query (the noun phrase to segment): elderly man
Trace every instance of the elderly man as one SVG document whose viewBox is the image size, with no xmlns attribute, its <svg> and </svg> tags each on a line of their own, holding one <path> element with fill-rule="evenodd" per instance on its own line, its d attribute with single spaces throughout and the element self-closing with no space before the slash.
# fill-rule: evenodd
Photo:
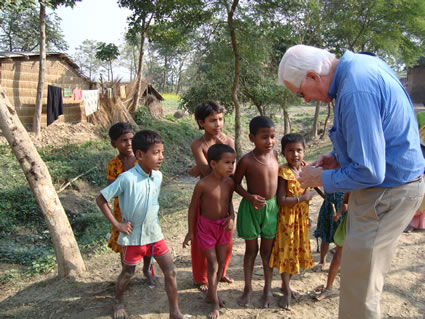
<svg viewBox="0 0 425 319">
<path fill-rule="evenodd" d="M 306 101 L 317 100 L 325 102 L 336 101 L 333 128 L 328 132 L 333 145 L 333 150 L 304 168 L 299 179 L 303 187 L 313 187 L 323 185 L 327 192 L 350 192 L 347 236 L 344 245 L 342 261 L 339 318 L 380 318 L 380 299 L 384 282 L 384 274 L 388 271 L 398 238 L 413 216 L 424 195 L 425 184 L 422 178 L 425 164 L 420 148 L 420 141 L 414 111 L 409 96 L 393 71 L 380 58 L 346 51 L 340 60 L 325 50 L 303 45 L 297 45 L 287 50 L 279 66 L 279 81 L 291 91 Z"/>
</svg>

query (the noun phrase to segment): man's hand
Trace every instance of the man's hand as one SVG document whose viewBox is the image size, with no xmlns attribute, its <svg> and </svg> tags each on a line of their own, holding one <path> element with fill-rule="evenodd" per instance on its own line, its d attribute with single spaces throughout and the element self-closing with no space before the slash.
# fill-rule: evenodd
<svg viewBox="0 0 425 319">
<path fill-rule="evenodd" d="M 319 159 L 311 163 L 310 166 L 319 167 L 326 170 L 327 169 L 336 169 L 340 167 L 339 164 L 334 156 L 330 154 L 325 154 L 327 155 L 321 155 Z"/>
<path fill-rule="evenodd" d="M 120 232 L 124 233 L 128 235 L 131 234 L 133 227 L 133 225 L 129 222 L 123 221 L 117 226 L 117 230 Z"/>
<path fill-rule="evenodd" d="M 298 179 L 300 183 L 302 188 L 313 187 L 317 187 L 322 185 L 321 174 L 322 176 L 322 168 L 320 167 L 315 167 L 311 165 L 306 165 L 308 166 L 303 167 L 299 175 Z"/>
<path fill-rule="evenodd" d="M 185 247 L 189 246 L 189 242 L 191 242 L 192 244 L 193 234 L 189 232 L 188 232 L 185 237 L 184 241 L 183 242 L 183 248 L 187 248 Z"/>
<path fill-rule="evenodd" d="M 234 216 L 231 216 L 227 217 L 223 225 L 226 232 L 227 231 L 231 231 L 234 227 Z"/>
<path fill-rule="evenodd" d="M 249 199 L 248 199 L 249 201 L 253 206 L 256 210 L 260 209 L 265 206 L 266 202 L 265 198 L 259 195 L 251 194 Z"/>
</svg>

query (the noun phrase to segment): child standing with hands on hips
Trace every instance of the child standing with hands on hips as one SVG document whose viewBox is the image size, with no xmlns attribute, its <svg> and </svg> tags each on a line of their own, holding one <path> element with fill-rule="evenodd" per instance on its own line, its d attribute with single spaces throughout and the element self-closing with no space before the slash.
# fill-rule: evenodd
<svg viewBox="0 0 425 319">
<path fill-rule="evenodd" d="M 295 298 L 298 294 L 290 288 L 290 280 L 293 274 L 298 274 L 301 267 L 305 269 L 309 269 L 313 267 L 313 260 L 310 246 L 309 231 L 309 200 L 313 198 L 313 193 L 308 190 L 302 189 L 298 180 L 299 173 L 304 164 L 305 142 L 303 137 L 299 134 L 286 134 L 281 141 L 282 153 L 286 159 L 287 163 L 279 167 L 277 200 L 279 207 L 279 213 L 277 231 L 276 237 L 270 259 L 270 267 L 277 268 L 282 277 L 282 288 L 284 295 L 279 303 L 280 307 L 289 310 L 291 302 L 291 297 Z"/>
<path fill-rule="evenodd" d="M 276 232 L 278 209 L 276 199 L 278 167 L 277 153 L 274 149 L 275 141 L 275 127 L 273 122 L 269 117 L 257 116 L 250 121 L 249 128 L 250 132 L 249 137 L 256 147 L 241 158 L 237 165 L 234 177 L 236 186 L 235 191 L 243 197 L 238 210 L 237 225 L 238 236 L 245 240 L 244 269 L 245 284 L 243 294 L 237 301 L 240 306 L 247 307 L 252 293 L 252 277 L 255 260 L 258 253 L 258 237 L 261 237 L 260 252 L 263 265 L 265 283 L 261 300 L 263 307 L 268 308 L 272 300 L 271 287 L 273 269 L 269 265 L 269 260 Z M 247 190 L 240 185 L 244 176 L 246 180 Z"/>
<path fill-rule="evenodd" d="M 132 141 L 134 134 L 132 127 L 128 123 L 122 122 L 118 122 L 110 127 L 108 134 L 110 138 L 112 147 L 116 148 L 118 150 L 119 154 L 109 161 L 106 168 L 107 174 L 107 185 L 109 185 L 115 181 L 120 174 L 134 167 L 137 163 L 136 157 L 134 155 L 132 147 Z M 108 245 L 113 251 L 120 254 L 120 259 L 122 262 L 122 247 L 117 243 L 119 235 L 119 231 L 113 227 L 112 228 Z M 145 255 L 144 260 L 143 273 L 148 280 L 150 285 L 155 285 L 157 278 L 149 271 L 150 257 Z M 118 198 L 115 197 L 113 207 L 113 215 L 118 222 L 122 222 L 122 218 Z"/>
<path fill-rule="evenodd" d="M 224 269 L 227 247 L 228 242 L 231 240 L 231 231 L 233 227 L 234 219 L 234 214 L 232 202 L 232 196 L 234 188 L 234 181 L 230 176 L 233 174 L 235 161 L 235 152 L 230 146 L 223 144 L 215 144 L 209 148 L 207 154 L 208 162 L 212 170 L 210 174 L 200 180 L 195 186 L 191 202 L 189 207 L 188 226 L 188 232 L 183 243 L 183 249 L 187 246 L 190 240 L 193 243 L 195 227 L 197 230 L 196 234 L 199 245 L 207 260 L 208 278 L 208 286 L 207 301 L 213 304 L 212 311 L 209 313 L 208 318 L 219 318 L 219 308 L 225 305 L 218 297 L 217 292 L 218 281 L 221 277 Z M 198 206 L 200 209 L 200 216 L 196 218 Z"/>
<path fill-rule="evenodd" d="M 215 101 L 208 100 L 201 103 L 196 107 L 195 114 L 195 118 L 200 130 L 204 130 L 204 134 L 199 138 L 193 141 L 191 146 L 192 153 L 195 159 L 196 165 L 187 172 L 192 176 L 202 178 L 210 174 L 212 169 L 208 163 L 207 156 L 208 149 L 213 145 L 221 144 L 229 146 L 234 149 L 234 142 L 232 138 L 225 135 L 222 131 L 224 123 L 224 108 Z M 193 279 L 201 291 L 205 291 L 208 289 L 207 280 L 207 262 L 205 256 L 202 252 L 199 245 L 196 234 L 197 229 L 194 229 L 194 234 L 191 246 L 192 269 Z M 220 281 L 229 283 L 233 283 L 233 279 L 226 275 L 227 269 L 231 261 L 232 251 L 232 239 L 228 243 L 224 270 Z M 200 207 L 197 207 L 195 219 L 195 225 L 200 213 Z M 232 231 L 229 236 L 232 238 Z"/>
<path fill-rule="evenodd" d="M 118 244 L 123 246 L 122 259 L 123 268 L 117 280 L 113 307 L 114 313 L 112 317 L 122 319 L 129 318 L 124 308 L 124 292 L 130 280 L 134 275 L 137 264 L 146 256 L 153 258 L 157 261 L 165 277 L 165 288 L 168 298 L 170 318 L 184 318 L 179 309 L 177 300 L 176 269 L 163 236 L 159 222 L 158 213 L 159 207 L 158 198 L 162 181 L 162 174 L 159 169 L 163 160 L 163 142 L 160 136 L 155 132 L 147 130 L 139 131 L 133 138 L 132 146 L 137 162 L 136 166 L 118 176 L 114 182 L 102 190 L 95 201 L 104 215 L 112 225 L 119 233 Z M 120 222 L 114 217 L 107 201 L 118 196 L 123 220 Z"/>
</svg>

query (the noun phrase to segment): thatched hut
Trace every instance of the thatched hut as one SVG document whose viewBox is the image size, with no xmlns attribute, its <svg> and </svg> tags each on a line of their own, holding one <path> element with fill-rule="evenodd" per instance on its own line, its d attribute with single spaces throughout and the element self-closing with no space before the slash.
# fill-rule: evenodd
<svg viewBox="0 0 425 319">
<path fill-rule="evenodd" d="M 0 52 L 0 83 L 4 90 L 9 100 L 14 106 L 23 125 L 28 129 L 32 127 L 36 99 L 39 70 L 39 62 L 40 58 L 39 53 L 7 52 Z M 75 88 L 86 90 L 96 87 L 94 83 L 80 72 L 78 65 L 69 58 L 66 54 L 60 53 L 46 53 L 46 66 L 45 81 L 42 105 L 41 125 L 46 127 L 47 123 L 46 113 L 47 103 L 47 89 L 48 85 L 52 85 L 66 89 L 72 90 Z M 64 114 L 60 116 L 58 120 L 68 122 L 86 122 L 86 117 L 83 101 L 80 99 L 74 100 L 73 96 L 69 97 L 63 96 Z"/>
</svg>

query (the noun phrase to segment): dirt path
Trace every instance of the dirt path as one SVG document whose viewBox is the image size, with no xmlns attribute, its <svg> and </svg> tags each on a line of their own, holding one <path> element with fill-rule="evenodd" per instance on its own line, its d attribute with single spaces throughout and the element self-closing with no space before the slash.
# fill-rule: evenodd
<svg viewBox="0 0 425 319">
<path fill-rule="evenodd" d="M 111 304 L 114 291 L 114 281 L 120 269 L 119 256 L 111 252 L 100 256 L 86 258 L 86 264 L 89 268 L 87 277 L 74 281 L 57 280 L 55 274 L 39 276 L 30 280 L 3 285 L 0 294 L 0 318 L 97 318 L 102 319 L 111 318 Z M 243 308 L 237 305 L 236 300 L 239 296 L 243 287 L 243 273 L 242 262 L 245 243 L 234 234 L 233 257 L 229 272 L 230 276 L 236 281 L 232 284 L 220 284 L 219 293 L 228 304 L 221 312 L 221 318 L 337 318 L 338 296 L 316 303 L 306 294 L 326 281 L 327 272 L 317 273 L 307 271 L 294 277 L 293 287 L 303 294 L 301 300 L 293 306 L 290 312 L 279 309 L 277 303 L 280 292 L 280 277 L 275 271 L 272 285 L 275 298 L 271 309 L 261 309 L 259 301 L 263 284 L 261 262 L 257 256 L 253 283 L 255 290 L 250 308 Z M 393 260 L 392 267 L 386 281 L 382 302 L 382 310 L 383 318 L 424 318 L 425 310 L 425 232 L 414 232 L 401 235 L 399 247 Z M 186 231 L 186 211 L 182 210 L 172 215 L 167 215 L 162 222 L 163 231 L 178 269 L 178 277 L 179 301 L 182 312 L 189 314 L 194 318 L 205 318 L 210 307 L 203 302 L 204 295 L 192 285 L 190 249 L 182 249 L 181 245 Z M 144 279 L 140 269 L 131 283 L 125 297 L 126 307 L 131 318 L 168 318 L 167 298 L 162 285 L 151 290 Z M 321 200 L 320 196 L 315 196 L 311 203 L 311 217 L 313 221 L 312 233 L 315 227 Z M 185 178 L 172 185 L 190 193 L 194 185 L 192 179 Z M 311 240 L 315 260 L 319 260 L 315 240 Z M 334 285 L 337 293 L 339 286 L 339 276 Z M 237 208 L 240 198 L 235 198 L 234 204 Z M 156 274 L 161 275 L 156 265 Z"/>
</svg>

